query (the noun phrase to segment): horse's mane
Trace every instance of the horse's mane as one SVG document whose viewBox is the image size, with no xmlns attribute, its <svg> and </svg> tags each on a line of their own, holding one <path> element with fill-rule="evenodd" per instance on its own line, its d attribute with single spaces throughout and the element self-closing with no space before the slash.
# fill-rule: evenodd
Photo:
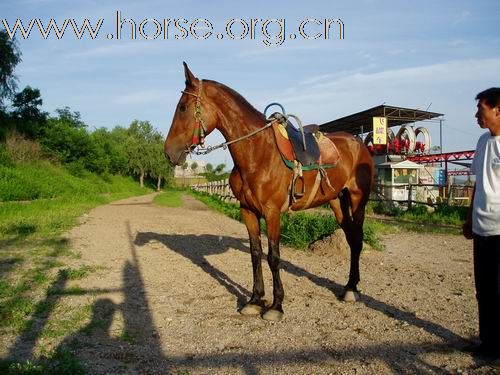
<svg viewBox="0 0 500 375">
<path fill-rule="evenodd" d="M 257 109 L 243 97 L 243 96 L 233 89 L 219 82 L 211 80 L 205 79 L 203 79 L 203 81 L 211 84 L 218 87 L 221 90 L 225 92 L 230 96 L 236 101 L 240 103 L 243 107 L 246 107 L 256 115 L 260 117 L 265 120 L 265 118 L 264 114 Z"/>
</svg>

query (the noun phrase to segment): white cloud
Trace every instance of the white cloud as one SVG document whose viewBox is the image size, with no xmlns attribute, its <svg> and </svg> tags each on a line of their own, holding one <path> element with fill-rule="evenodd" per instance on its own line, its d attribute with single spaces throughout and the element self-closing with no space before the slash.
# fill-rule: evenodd
<svg viewBox="0 0 500 375">
<path fill-rule="evenodd" d="M 389 70 L 372 73 L 352 72 L 339 77 L 335 75 L 304 79 L 301 84 L 289 88 L 281 100 L 288 112 L 299 115 L 304 123 L 323 123 L 382 104 L 421 109 L 425 110 L 431 104 L 429 110 L 445 114 L 446 135 L 443 145 L 445 152 L 473 148 L 477 139 L 474 135 L 480 132 L 474 120 L 475 103 L 474 98 L 478 92 L 499 83 L 492 81 L 491 72 L 500 71 L 500 59 L 462 60 L 416 67 Z M 437 126 L 432 126 L 434 142 L 438 142 Z M 464 137 L 465 133 L 473 136 Z"/>
<path fill-rule="evenodd" d="M 471 14 L 471 12 L 467 10 L 463 10 L 457 17 L 454 21 L 454 22 L 452 23 L 457 24 L 464 22 L 468 19 Z"/>
</svg>

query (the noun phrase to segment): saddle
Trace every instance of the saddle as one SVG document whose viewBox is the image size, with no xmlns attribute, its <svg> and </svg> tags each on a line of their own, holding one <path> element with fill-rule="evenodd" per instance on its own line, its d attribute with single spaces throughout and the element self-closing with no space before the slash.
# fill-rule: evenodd
<svg viewBox="0 0 500 375">
<path fill-rule="evenodd" d="M 287 120 L 286 129 L 288 138 L 291 143 L 295 155 L 295 159 L 303 165 L 301 166 L 306 166 L 318 164 L 320 154 L 320 150 L 314 133 L 319 130 L 319 125 L 309 125 L 303 127 L 303 134 L 288 121 Z"/>
<path fill-rule="evenodd" d="M 340 159 L 340 155 L 337 148 L 334 143 L 320 132 L 318 125 L 308 125 L 303 127 L 305 142 L 300 131 L 288 122 L 286 127 L 280 123 L 274 123 L 272 127 L 274 131 L 275 140 L 279 150 L 286 165 L 291 168 L 296 164 L 300 164 L 303 170 L 308 170 L 317 169 L 321 167 L 332 167 L 336 165 Z"/>
<path fill-rule="evenodd" d="M 340 155 L 337 148 L 334 143 L 320 132 L 318 125 L 310 125 L 302 127 L 303 133 L 298 130 L 288 121 L 284 122 L 275 122 L 272 126 L 277 146 L 286 165 L 293 170 L 294 174 L 290 188 L 290 205 L 305 195 L 305 186 L 302 172 L 309 170 L 317 170 L 318 172 L 314 185 L 311 189 L 311 193 L 305 207 L 309 206 L 323 178 L 325 178 L 328 186 L 333 189 L 326 174 L 325 168 L 334 168 L 340 159 Z"/>
</svg>

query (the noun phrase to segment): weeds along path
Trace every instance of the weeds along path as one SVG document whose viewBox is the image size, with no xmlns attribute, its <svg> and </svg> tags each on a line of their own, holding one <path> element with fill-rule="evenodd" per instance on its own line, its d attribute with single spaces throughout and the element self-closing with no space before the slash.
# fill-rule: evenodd
<svg viewBox="0 0 500 375">
<path fill-rule="evenodd" d="M 152 203 L 153 194 L 124 200 L 94 209 L 69 235 L 73 248 L 83 254 L 77 265 L 101 266 L 102 270 L 79 281 L 92 305 L 92 313 L 85 329 L 65 338 L 91 373 L 254 374 L 278 373 L 313 374 L 455 373 L 467 369 L 467 373 L 485 373 L 492 370 L 475 362 L 471 357 L 456 350 L 468 337 L 478 334 L 471 265 L 471 243 L 457 236 L 413 234 L 383 236 L 386 252 L 364 252 L 361 259 L 362 295 L 359 303 L 345 303 L 337 299 L 347 278 L 348 261 L 334 254 L 320 256 L 310 252 L 282 248 L 283 267 L 282 278 L 285 288 L 285 319 L 273 324 L 258 317 L 241 317 L 236 310 L 251 295 L 252 273 L 246 228 L 241 223 L 209 210 L 201 203 L 186 195 L 181 208 L 158 207 Z M 265 263 L 266 296 L 272 296 L 270 271 Z"/>
</svg>

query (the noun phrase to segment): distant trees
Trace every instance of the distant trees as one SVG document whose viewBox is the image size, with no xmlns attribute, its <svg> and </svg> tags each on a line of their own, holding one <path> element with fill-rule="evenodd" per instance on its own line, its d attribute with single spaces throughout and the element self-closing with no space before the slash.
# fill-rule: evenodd
<svg viewBox="0 0 500 375">
<path fill-rule="evenodd" d="M 227 178 L 228 174 L 227 173 L 223 173 L 226 166 L 225 164 L 219 164 L 214 168 L 212 164 L 208 163 L 205 167 L 205 172 L 201 174 L 209 181 L 215 181 Z"/>
<path fill-rule="evenodd" d="M 43 103 L 39 89 L 32 88 L 28 85 L 20 92 L 15 94 L 12 101 L 13 110 L 10 115 L 12 124 L 12 127 L 29 139 L 35 139 L 40 133 L 46 122 L 48 113 L 42 111 L 41 107 Z"/>
<path fill-rule="evenodd" d="M 5 106 L 5 100 L 12 98 L 17 88 L 17 78 L 14 73 L 15 68 L 20 61 L 21 63 L 21 53 L 15 41 L 11 40 L 5 30 L 1 30 L 0 33 L 0 126 L 0 140 L 4 140 L 8 131 L 11 130 L 10 117 L 6 111 Z"/>
<path fill-rule="evenodd" d="M 2 30 L 0 33 L 0 107 L 3 108 L 4 99 L 10 98 L 14 94 L 17 87 L 17 78 L 14 74 L 14 70 L 17 64 L 21 62 L 21 53 L 17 45 L 14 40 L 11 40 L 6 31 Z"/>
<path fill-rule="evenodd" d="M 163 181 L 170 182 L 174 172 L 163 155 L 163 136 L 147 121 L 134 120 L 128 127 L 117 126 L 111 130 L 101 128 L 90 131 L 78 112 L 72 110 L 68 107 L 57 109 L 52 117 L 42 110 L 43 100 L 39 89 L 28 86 L 16 93 L 18 80 L 14 73 L 14 69 L 21 60 L 21 53 L 15 41 L 11 39 L 5 31 L 0 31 L 0 159 L 6 160 L 5 151 L 15 154 L 13 160 L 21 162 L 28 161 L 32 158 L 44 157 L 49 160 L 66 165 L 72 173 L 82 173 L 86 170 L 100 174 L 116 174 L 137 176 L 142 187 L 147 177 L 154 178 L 157 189 L 160 189 Z"/>
</svg>

